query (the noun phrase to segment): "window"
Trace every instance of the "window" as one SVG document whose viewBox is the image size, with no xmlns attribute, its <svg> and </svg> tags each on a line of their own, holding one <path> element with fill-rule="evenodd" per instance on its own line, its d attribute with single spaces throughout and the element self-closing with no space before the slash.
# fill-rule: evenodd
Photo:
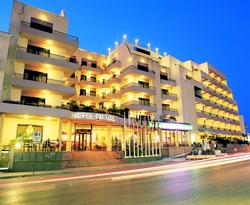
<svg viewBox="0 0 250 205">
<path fill-rule="evenodd" d="M 168 80 L 168 74 L 166 73 L 160 73 L 160 79 L 167 80 Z"/>
<path fill-rule="evenodd" d="M 41 20 L 31 17 L 30 27 L 35 29 L 50 33 L 54 32 L 53 31 L 53 25 L 52 23 Z"/>
<path fill-rule="evenodd" d="M 91 77 L 90 80 L 92 82 L 96 82 L 96 77 Z"/>
<path fill-rule="evenodd" d="M 168 104 L 162 104 L 162 110 L 166 110 L 170 111 L 170 105 Z"/>
<path fill-rule="evenodd" d="M 80 89 L 80 96 L 86 96 L 86 90 L 82 89 Z"/>
<path fill-rule="evenodd" d="M 149 88 L 149 83 L 140 81 L 138 81 L 139 87 L 148 88 Z"/>
<path fill-rule="evenodd" d="M 46 57 L 50 57 L 50 50 L 35 46 L 31 45 L 28 45 L 27 48 L 27 52 L 30 53 L 38 55 L 41 55 Z"/>
<path fill-rule="evenodd" d="M 139 104 L 141 105 L 150 106 L 150 102 L 149 99 L 141 98 L 139 98 Z"/>
<path fill-rule="evenodd" d="M 87 61 L 82 60 L 81 65 L 82 66 L 87 66 Z"/>
<path fill-rule="evenodd" d="M 148 66 L 149 65 L 138 62 L 138 70 L 139 70 L 143 71 L 148 72 Z"/>
<path fill-rule="evenodd" d="M 45 73 L 34 71 L 25 69 L 24 72 L 23 79 L 28 80 L 42 82 L 47 83 L 47 74 Z"/>
<path fill-rule="evenodd" d="M 134 50 L 145 54 L 150 55 L 150 52 L 146 50 L 135 47 L 134 46 Z"/>
<path fill-rule="evenodd" d="M 90 91 L 90 96 L 96 96 L 96 91 Z"/>
<path fill-rule="evenodd" d="M 97 68 L 97 64 L 92 62 L 91 65 L 91 67 L 96 68 Z"/>
<path fill-rule="evenodd" d="M 81 75 L 81 80 L 82 80 L 86 81 L 87 79 L 86 75 Z"/>
<path fill-rule="evenodd" d="M 202 91 L 201 93 L 202 90 L 198 87 L 194 86 L 194 89 L 195 97 L 202 98 Z"/>
<path fill-rule="evenodd" d="M 71 78 L 75 78 L 75 73 L 74 73 L 69 77 Z"/>
<path fill-rule="evenodd" d="M 25 96 L 21 96 L 21 104 L 27 104 L 40 105 L 44 105 L 45 103 L 45 99 L 33 97 Z"/>
<path fill-rule="evenodd" d="M 161 93 L 165 95 L 169 95 L 169 91 L 166 89 L 161 89 Z"/>
</svg>

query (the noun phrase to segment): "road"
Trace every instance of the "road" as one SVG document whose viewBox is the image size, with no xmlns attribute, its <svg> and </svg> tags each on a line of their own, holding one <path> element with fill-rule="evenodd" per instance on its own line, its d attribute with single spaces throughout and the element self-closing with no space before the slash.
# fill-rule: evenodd
<svg viewBox="0 0 250 205">
<path fill-rule="evenodd" d="M 151 166 L 147 168 L 132 170 L 101 171 L 93 173 L 64 175 L 57 175 L 23 178 L 8 179 L 0 180 L 0 204 L 3 205 L 42 205 L 44 204 L 49 205 L 53 204 L 68 205 L 80 204 L 81 205 L 96 205 L 94 204 L 115 205 L 148 205 L 169 205 L 211 205 L 209 204 L 218 205 L 250 205 L 250 197 L 249 193 L 250 185 L 249 169 L 250 165 L 250 154 L 245 154 L 210 160 L 188 161 L 182 163 L 178 163 L 163 165 Z"/>
</svg>

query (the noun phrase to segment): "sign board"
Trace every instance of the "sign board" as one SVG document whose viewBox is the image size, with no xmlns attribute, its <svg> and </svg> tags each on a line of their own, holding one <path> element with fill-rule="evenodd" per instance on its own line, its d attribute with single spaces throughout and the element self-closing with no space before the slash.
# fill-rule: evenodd
<svg viewBox="0 0 250 205">
<path fill-rule="evenodd" d="M 37 131 L 34 131 L 33 134 L 33 143 L 41 143 L 42 139 L 41 141 L 41 135 L 42 137 L 41 132 Z"/>
</svg>

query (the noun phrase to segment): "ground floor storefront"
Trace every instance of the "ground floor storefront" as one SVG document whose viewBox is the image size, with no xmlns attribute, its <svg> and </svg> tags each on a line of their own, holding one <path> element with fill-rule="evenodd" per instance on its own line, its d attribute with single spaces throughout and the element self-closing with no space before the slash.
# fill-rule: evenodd
<svg viewBox="0 0 250 205">
<path fill-rule="evenodd" d="M 186 123 L 160 122 L 147 121 L 130 123 L 124 118 L 107 114 L 95 113 L 75 113 L 69 118 L 45 118 L 41 116 L 25 117 L 18 117 L 6 114 L 2 114 L 0 118 L 0 146 L 3 151 L 7 151 L 14 148 L 16 152 L 54 152 L 63 151 L 67 152 L 74 151 L 112 151 L 122 153 L 122 158 L 134 158 L 156 156 L 162 156 L 162 147 L 172 147 L 187 146 L 191 145 L 190 131 L 192 130 L 192 126 Z"/>
</svg>

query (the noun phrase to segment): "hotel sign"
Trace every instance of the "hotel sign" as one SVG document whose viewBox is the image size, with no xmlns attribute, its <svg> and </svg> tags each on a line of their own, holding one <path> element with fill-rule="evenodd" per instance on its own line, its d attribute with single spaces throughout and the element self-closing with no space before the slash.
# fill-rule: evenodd
<svg viewBox="0 0 250 205">
<path fill-rule="evenodd" d="M 99 113 L 95 113 L 81 112 L 77 112 L 73 114 L 73 119 L 80 119 L 95 120 L 100 120 L 114 122 L 116 121 L 116 117 L 112 115 L 105 114 Z"/>
</svg>

